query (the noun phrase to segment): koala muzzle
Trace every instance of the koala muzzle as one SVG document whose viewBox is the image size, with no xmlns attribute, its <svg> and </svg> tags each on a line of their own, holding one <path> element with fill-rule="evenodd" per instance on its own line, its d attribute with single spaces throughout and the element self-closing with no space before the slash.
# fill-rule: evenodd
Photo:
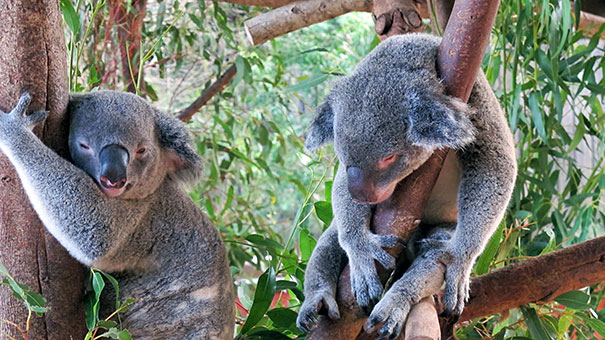
<svg viewBox="0 0 605 340">
<path fill-rule="evenodd" d="M 347 168 L 347 177 L 348 189 L 352 199 L 360 203 L 373 203 L 377 201 L 377 197 L 375 187 L 373 183 L 366 178 L 360 168 L 352 166 Z"/>
<path fill-rule="evenodd" d="M 127 171 L 129 159 L 129 153 L 125 148 L 117 144 L 111 144 L 111 145 L 104 146 L 99 155 L 99 161 L 101 166 L 100 177 L 100 183 L 104 188 L 121 189 L 126 184 L 127 178 Z"/>
</svg>

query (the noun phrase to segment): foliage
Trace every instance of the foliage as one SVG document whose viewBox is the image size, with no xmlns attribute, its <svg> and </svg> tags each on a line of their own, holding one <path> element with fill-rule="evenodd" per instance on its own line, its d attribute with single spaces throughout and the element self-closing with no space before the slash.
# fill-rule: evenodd
<svg viewBox="0 0 605 340">
<path fill-rule="evenodd" d="M 12 292 L 14 297 L 15 297 L 23 302 L 28 312 L 28 315 L 25 326 L 17 324 L 9 320 L 0 319 L 0 324 L 5 323 L 17 329 L 17 330 L 22 336 L 24 340 L 28 340 L 28 334 L 30 327 L 30 321 L 33 313 L 35 313 L 39 316 L 42 316 L 46 312 L 50 310 L 50 308 L 45 306 L 47 301 L 46 299 L 39 294 L 34 292 L 27 286 L 16 281 L 9 273 L 6 267 L 0 262 L 0 286 L 7 286 Z"/>
<path fill-rule="evenodd" d="M 85 310 L 86 316 L 86 324 L 89 331 L 86 335 L 85 340 L 93 340 L 103 338 L 107 338 L 123 340 L 132 340 L 131 336 L 127 329 L 121 329 L 120 314 L 128 309 L 136 300 L 132 298 L 128 298 L 122 303 L 120 302 L 119 287 L 118 282 L 110 275 L 98 269 L 90 268 L 90 277 L 88 281 L 90 284 L 84 297 Z M 106 286 L 104 278 L 111 283 L 111 287 L 115 295 L 115 310 L 104 319 L 99 319 L 99 314 L 101 306 L 100 297 Z M 111 319 L 118 318 L 117 322 Z"/>
<path fill-rule="evenodd" d="M 185 107 L 233 62 L 238 74 L 229 87 L 203 108 L 190 124 L 198 151 L 206 161 L 206 179 L 191 188 L 191 195 L 210 216 L 226 242 L 238 297 L 238 333 L 250 339 L 284 339 L 303 336 L 293 323 L 300 303 L 305 265 L 321 230 L 331 221 L 330 190 L 336 161 L 328 149 L 314 156 L 302 152 L 302 136 L 314 109 L 325 95 L 334 76 L 347 73 L 377 44 L 369 14 L 351 14 L 277 38 L 259 47 L 249 47 L 244 38 L 241 22 L 259 13 L 259 9 L 214 2 L 165 0 L 148 3 L 141 46 L 144 62 L 146 96 L 171 113 Z M 476 265 L 474 274 L 482 274 L 520 260 L 604 234 L 605 216 L 603 210 L 605 128 L 603 104 L 605 58 L 599 38 L 586 39 L 576 29 L 569 0 L 515 0 L 502 2 L 483 67 L 504 108 L 518 144 L 519 156 L 519 175 L 508 215 Z M 597 286 L 559 296 L 554 303 L 541 306 L 525 306 L 506 315 L 479 319 L 457 331 L 458 337 L 589 338 L 595 331 L 604 336 L 603 287 Z M 70 58 L 70 86 L 71 90 L 126 89 L 121 75 L 115 28 L 111 24 L 111 7 L 104 1 L 61 1 Z"/>
</svg>

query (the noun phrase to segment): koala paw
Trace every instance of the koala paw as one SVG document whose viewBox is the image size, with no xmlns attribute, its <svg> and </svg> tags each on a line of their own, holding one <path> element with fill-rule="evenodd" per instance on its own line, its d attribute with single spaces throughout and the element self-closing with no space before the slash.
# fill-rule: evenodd
<svg viewBox="0 0 605 340">
<path fill-rule="evenodd" d="M 369 241 L 362 244 L 359 249 L 353 253 L 353 257 L 350 260 L 350 268 L 351 288 L 358 303 L 367 315 L 371 309 L 378 301 L 382 295 L 383 287 L 378 277 L 375 265 L 374 260 L 378 261 L 382 266 L 388 269 L 393 269 L 395 266 L 395 258 L 388 254 L 382 247 L 393 247 L 399 242 L 399 238 L 393 235 L 381 235 L 371 234 Z"/>
<path fill-rule="evenodd" d="M 324 307 L 327 311 L 328 318 L 335 320 L 340 318 L 338 306 L 335 300 L 334 293 L 324 290 L 319 290 L 307 295 L 300 309 L 296 322 L 298 328 L 305 333 L 309 332 L 317 322 L 319 311 Z"/>
<path fill-rule="evenodd" d="M 452 263 L 446 264 L 446 272 L 445 279 L 446 283 L 443 301 L 445 308 L 444 314 L 458 316 L 461 314 L 465 304 L 469 297 L 470 279 L 470 274 L 472 267 L 473 261 L 468 261 L 450 253 L 446 255 Z"/>
<path fill-rule="evenodd" d="M 373 332 L 377 325 L 382 324 L 379 330 L 377 331 L 378 339 L 394 339 L 400 334 L 405 324 L 406 319 L 411 307 L 412 301 L 404 294 L 390 290 L 378 303 L 374 308 L 372 312 L 364 326 L 364 329 L 369 333 Z"/>
<path fill-rule="evenodd" d="M 20 125 L 25 126 L 31 128 L 45 119 L 48 115 L 48 111 L 37 111 L 27 115 L 27 110 L 31 101 L 31 97 L 28 92 L 24 92 L 19 99 L 18 103 L 12 111 L 4 114 L 0 116 L 0 123 L 3 128 L 12 129 Z"/>
</svg>

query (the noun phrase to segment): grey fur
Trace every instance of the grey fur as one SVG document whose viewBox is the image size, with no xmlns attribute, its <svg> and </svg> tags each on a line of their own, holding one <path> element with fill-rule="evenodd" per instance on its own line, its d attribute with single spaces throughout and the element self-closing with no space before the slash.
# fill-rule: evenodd
<svg viewBox="0 0 605 340">
<path fill-rule="evenodd" d="M 375 268 L 374 259 L 386 267 L 394 267 L 394 259 L 381 248 L 394 244 L 393 237 L 374 235 L 369 229 L 373 205 L 354 201 L 347 187 L 347 168 L 351 166 L 359 168 L 374 180 L 378 189 L 388 194 L 396 184 L 425 162 L 437 148 L 448 147 L 455 150 L 452 171 L 459 167 L 460 174 L 454 173 L 446 185 L 453 186 L 452 201 L 448 207 L 447 193 L 435 187 L 424 218 L 432 223 L 449 222 L 447 215 L 455 217 L 458 209 L 456 230 L 450 241 L 438 242 L 435 251 L 424 251 L 429 255 L 391 289 L 374 310 L 370 318 L 382 323 L 389 316 L 388 335 L 396 335 L 405 321 L 408 309 L 399 310 L 393 314 L 395 307 L 403 305 L 402 299 L 408 299 L 410 304 L 434 292 L 414 286 L 428 278 L 439 281 L 429 287 L 440 287 L 442 279 L 430 274 L 437 271 L 430 263 L 446 263 L 446 288 L 444 302 L 449 311 L 460 314 L 468 297 L 469 275 L 473 264 L 502 218 L 511 195 L 516 173 L 513 139 L 500 106 L 483 73 L 478 75 L 468 105 L 446 95 L 436 72 L 436 56 L 440 38 L 424 34 L 407 34 L 386 39 L 360 63 L 352 74 L 338 80 L 310 129 L 306 147 L 311 150 L 332 139 L 340 164 L 334 183 L 332 198 L 334 217 L 332 228 L 337 228 L 338 243 L 333 235 L 312 253 L 305 277 L 305 294 L 314 297 L 317 291 L 323 291 L 323 302 L 334 296 L 337 274 L 326 275 L 325 267 L 335 269 L 341 266 L 340 257 L 344 249 L 349 260 L 353 292 L 362 308 L 370 309 L 383 293 Z M 310 328 L 318 310 L 317 298 L 306 298 L 299 314 L 298 323 L 302 330 Z M 385 170 L 376 168 L 379 161 L 392 154 L 398 155 L 396 161 Z M 440 177 L 450 170 L 445 168 Z"/>
<path fill-rule="evenodd" d="M 162 115 L 138 96 L 119 92 L 103 91 L 72 97 L 69 107 L 70 125 L 69 143 L 73 164 L 62 158 L 44 145 L 28 128 L 31 123 L 42 120 L 39 113 L 32 119 L 25 115 L 30 98 L 25 93 L 16 108 L 8 114 L 0 112 L 0 148 L 14 165 L 33 206 L 47 228 L 77 260 L 112 274 L 119 280 L 121 297 L 134 297 L 137 301 L 123 316 L 123 324 L 136 339 L 232 339 L 234 324 L 233 295 L 225 248 L 216 229 L 181 187 L 181 179 L 198 177 L 202 162 L 195 153 L 182 123 Z M 104 146 L 115 142 L 129 151 L 127 190 L 112 199 L 104 194 L 98 183 L 99 164 L 97 153 Z M 136 157 L 134 151 L 142 145 L 146 147 L 145 155 Z M 110 295 L 104 295 L 104 305 L 114 305 Z M 88 151 L 81 148 L 80 143 L 89 145 Z"/>
</svg>

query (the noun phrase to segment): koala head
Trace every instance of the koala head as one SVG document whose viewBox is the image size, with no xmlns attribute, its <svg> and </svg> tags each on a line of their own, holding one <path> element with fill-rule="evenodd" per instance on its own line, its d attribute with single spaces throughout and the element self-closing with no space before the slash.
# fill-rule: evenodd
<svg viewBox="0 0 605 340">
<path fill-rule="evenodd" d="M 334 148 L 340 162 L 346 169 L 349 193 L 354 200 L 363 203 L 379 203 L 390 197 L 397 184 L 426 161 L 436 148 L 462 148 L 474 139 L 474 128 L 469 119 L 468 106 L 456 99 L 445 95 L 443 87 L 436 75 L 435 61 L 439 40 L 427 35 L 410 34 L 390 38 L 384 41 L 358 65 L 352 74 L 341 79 L 335 84 L 325 103 L 319 107 L 317 115 L 311 125 L 305 144 L 307 150 L 312 151 L 329 141 L 334 141 Z"/>
<path fill-rule="evenodd" d="M 128 199 L 143 198 L 154 192 L 167 177 L 177 179 L 196 178 L 201 170 L 201 160 L 192 148 L 186 128 L 180 121 L 163 115 L 138 96 L 128 93 L 109 91 L 101 91 L 85 94 L 75 94 L 70 98 L 69 109 L 69 148 L 73 163 L 86 172 L 96 181 L 100 188 L 107 196 Z"/>
</svg>

